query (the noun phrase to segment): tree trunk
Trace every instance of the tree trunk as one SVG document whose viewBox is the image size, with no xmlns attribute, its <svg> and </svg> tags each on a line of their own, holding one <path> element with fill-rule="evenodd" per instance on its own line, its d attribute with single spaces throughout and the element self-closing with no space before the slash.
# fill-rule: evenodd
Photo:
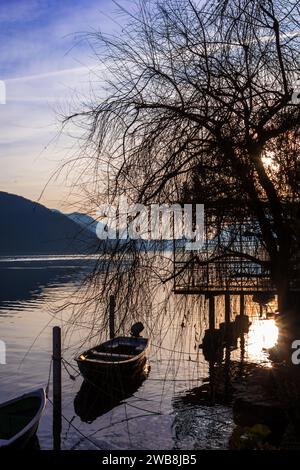
<svg viewBox="0 0 300 470">
<path fill-rule="evenodd" d="M 276 349 L 279 361 L 282 359 L 291 364 L 292 351 L 292 342 L 296 339 L 300 339 L 300 292 L 291 292 L 290 288 L 291 274 L 294 271 L 291 269 L 290 248 L 288 237 L 283 242 L 279 248 L 279 251 L 271 261 L 271 277 L 277 289 L 278 297 L 278 301 L 279 319 L 278 323 L 279 331 L 279 336 Z"/>
<path fill-rule="evenodd" d="M 279 320 L 278 324 L 279 330 L 278 348 L 284 360 L 290 363 L 293 350 L 292 349 L 292 342 L 297 339 L 300 339 L 300 292 L 292 292 L 289 287 L 289 273 L 286 267 L 289 261 L 285 260 L 285 268 L 281 262 L 279 268 L 279 273 L 277 270 L 276 282 L 276 286 L 278 290 L 278 298 Z"/>
</svg>

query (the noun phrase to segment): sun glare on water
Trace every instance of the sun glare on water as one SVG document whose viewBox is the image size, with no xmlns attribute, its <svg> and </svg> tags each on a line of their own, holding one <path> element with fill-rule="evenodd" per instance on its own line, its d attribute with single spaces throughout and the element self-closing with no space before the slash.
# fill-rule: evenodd
<svg viewBox="0 0 300 470">
<path fill-rule="evenodd" d="M 254 320 L 249 330 L 247 345 L 247 351 L 249 359 L 255 361 L 266 361 L 267 357 L 266 354 L 266 350 L 273 347 L 276 343 L 278 338 L 278 328 L 274 319 L 270 319 L 266 320 Z"/>
</svg>

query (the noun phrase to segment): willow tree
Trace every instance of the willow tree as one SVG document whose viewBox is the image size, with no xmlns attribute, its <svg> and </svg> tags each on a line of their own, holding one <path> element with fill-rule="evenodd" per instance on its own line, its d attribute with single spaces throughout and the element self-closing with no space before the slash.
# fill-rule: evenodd
<svg viewBox="0 0 300 470">
<path fill-rule="evenodd" d="M 300 115 L 297 74 L 300 70 L 300 13 L 298 1 L 282 0 L 235 0 L 199 2 L 195 0 L 144 1 L 134 4 L 130 12 L 122 10 L 127 19 L 121 34 L 114 36 L 97 33 L 92 36 L 94 49 L 106 67 L 106 97 L 94 100 L 69 118 L 87 124 L 89 142 L 94 151 L 92 163 L 98 182 L 103 171 L 102 191 L 107 197 L 126 194 L 132 201 L 146 203 L 158 202 L 168 203 L 180 201 L 183 191 L 197 194 L 199 203 L 218 203 L 220 210 L 232 201 L 232 216 L 238 215 L 237 208 L 241 207 L 258 222 L 256 237 L 268 252 L 272 279 L 278 291 L 280 311 L 300 334 L 300 315 L 297 294 L 290 291 L 299 247 L 299 185 Z"/>
</svg>

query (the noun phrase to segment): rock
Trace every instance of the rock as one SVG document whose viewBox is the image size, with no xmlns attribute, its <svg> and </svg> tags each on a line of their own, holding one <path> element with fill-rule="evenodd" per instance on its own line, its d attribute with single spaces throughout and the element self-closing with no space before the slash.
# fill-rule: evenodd
<svg viewBox="0 0 300 470">
<path fill-rule="evenodd" d="M 252 397 L 247 394 L 236 399 L 233 405 L 234 422 L 240 426 L 253 426 L 258 423 L 266 425 L 272 430 L 276 430 L 285 428 L 287 421 L 285 412 L 281 405 L 277 400 L 263 397 L 259 395 L 259 389 L 256 390 L 252 389 L 254 393 Z"/>
<path fill-rule="evenodd" d="M 283 434 L 287 425 L 288 419 L 284 405 L 277 397 L 275 393 L 274 378 L 271 370 L 259 368 L 242 383 L 235 386 L 233 409 L 234 421 L 237 425 L 244 427 L 251 427 L 257 424 L 261 424 L 269 427 L 271 431 L 271 442 L 279 444 Z"/>
<path fill-rule="evenodd" d="M 293 423 L 289 423 L 284 433 L 281 444 L 281 448 L 284 450 L 295 450 L 299 451 L 300 449 L 300 432 L 299 427 L 294 425 Z"/>
</svg>

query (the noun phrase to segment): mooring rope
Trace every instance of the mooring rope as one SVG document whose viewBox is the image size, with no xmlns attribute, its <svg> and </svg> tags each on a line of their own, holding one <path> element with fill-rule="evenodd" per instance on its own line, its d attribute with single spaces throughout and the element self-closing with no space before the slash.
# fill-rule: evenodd
<svg viewBox="0 0 300 470">
<path fill-rule="evenodd" d="M 172 378 L 168 379 L 164 377 L 158 378 L 147 377 L 146 381 L 167 382 L 199 382 L 203 381 L 204 377 L 180 379 Z M 80 371 L 65 359 L 62 356 L 62 361 L 65 369 L 69 376 L 71 380 L 75 381 L 77 377 L 81 375 Z M 65 364 L 63 363 L 65 363 L 70 367 L 76 372 L 76 376 L 72 375 L 68 370 Z M 94 383 L 86 379 L 83 380 L 85 380 L 92 385 L 100 390 L 102 389 Z M 149 401 L 142 397 L 138 397 L 134 394 L 131 395 L 142 400 Z"/>
<path fill-rule="evenodd" d="M 63 366 L 69 376 L 71 380 L 75 381 L 76 379 L 80 374 L 81 373 L 66 360 L 62 357 L 61 360 Z M 72 375 L 69 371 L 66 365 L 67 363 L 77 374 L 76 376 Z"/>
</svg>

